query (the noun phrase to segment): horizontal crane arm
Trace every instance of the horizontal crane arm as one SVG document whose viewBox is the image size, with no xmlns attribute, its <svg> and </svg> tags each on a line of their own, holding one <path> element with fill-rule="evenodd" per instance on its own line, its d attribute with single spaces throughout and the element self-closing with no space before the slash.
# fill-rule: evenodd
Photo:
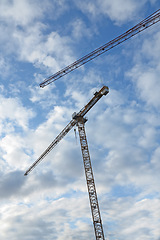
<svg viewBox="0 0 160 240">
<path fill-rule="evenodd" d="M 98 92 L 95 92 L 94 97 L 90 100 L 88 104 L 83 107 L 77 114 L 73 114 L 73 118 L 69 123 L 61 132 L 54 140 L 49 146 L 41 155 L 29 168 L 25 173 L 24 175 L 26 176 L 27 175 L 36 167 L 38 163 L 40 163 L 47 154 L 57 145 L 60 141 L 73 127 L 77 122 L 77 117 L 84 117 L 84 116 L 95 104 L 103 95 L 107 95 L 109 92 L 109 88 L 107 86 L 103 86 Z"/>
<path fill-rule="evenodd" d="M 69 65 L 56 73 L 45 79 L 40 85 L 42 88 L 53 82 L 67 74 L 72 71 L 76 69 L 95 58 L 100 55 L 130 38 L 149 27 L 156 23 L 160 21 L 160 9 L 159 9 L 151 15 L 146 18 L 138 24 L 121 35 L 109 42 L 100 47 L 88 54 Z"/>
</svg>

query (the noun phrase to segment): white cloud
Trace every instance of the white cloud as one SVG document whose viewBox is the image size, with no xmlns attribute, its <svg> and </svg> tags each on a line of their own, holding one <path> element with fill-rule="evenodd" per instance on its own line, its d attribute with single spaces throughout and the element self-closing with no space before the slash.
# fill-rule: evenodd
<svg viewBox="0 0 160 240">
<path fill-rule="evenodd" d="M 36 67 L 48 70 L 48 74 L 52 74 L 54 71 L 58 71 L 60 68 L 65 66 L 73 61 L 73 54 L 70 46 L 72 42 L 68 36 L 61 36 L 58 32 L 54 31 L 50 32 L 48 35 L 44 33 L 47 29 L 48 26 L 42 22 L 47 13 L 47 17 L 52 19 L 52 17 L 56 16 L 58 17 L 59 13 L 66 9 L 66 5 L 64 1 L 53 1 L 55 2 L 47 1 L 35 1 L 33 2 L 29 0 L 19 1 L 21 0 L 15 0 L 13 1 L 2 1 L 1 4 L 2 9 L 0 18 L 2 22 L 0 29 L 3 33 L 0 38 L 0 41 L 3 46 L 3 55 L 9 55 L 12 53 L 18 57 L 19 61 L 26 61 L 33 64 Z M 4 65 L 4 60 L 2 59 L 0 63 Z"/>
<path fill-rule="evenodd" d="M 17 240 L 17 235 L 19 239 L 23 238 L 24 240 L 31 239 L 46 239 L 55 239 L 59 240 L 67 238 L 68 239 L 77 239 L 84 239 L 94 237 L 94 233 L 92 227 L 92 223 L 90 217 L 87 198 L 75 198 L 71 199 L 67 198 L 63 198 L 53 201 L 43 201 L 36 204 L 30 205 L 30 203 L 17 205 L 13 203 L 8 208 L 7 204 L 1 209 L 3 214 L 1 220 L 1 231 L 0 236 L 2 239 L 6 239 L 11 236 L 13 240 Z M 83 223 L 82 219 L 87 219 L 89 215 L 89 222 Z M 9 227 L 14 226 L 14 231 Z M 18 226 L 21 222 L 21 228 Z M 67 204 L 67 209 L 65 207 Z"/>
<path fill-rule="evenodd" d="M 6 174 L 2 173 L 1 174 L 0 186 L 1 196 L 0 195 L 1 200 L 5 199 L 10 198 L 13 196 L 18 196 L 21 191 L 22 188 L 24 184 L 25 180 L 21 171 L 13 171 Z"/>
<path fill-rule="evenodd" d="M 1 19 L 3 19 L 7 21 L 12 22 L 14 21 L 17 25 L 26 25 L 32 22 L 33 20 L 42 15 L 42 9 L 39 5 L 38 7 L 37 1 L 32 2 L 27 0 L 22 0 L 24 1 L 19 0 L 15 0 L 11 1 L 2 0 L 0 5 L 1 7 L 1 16 L 0 14 Z"/>
<path fill-rule="evenodd" d="M 88 27 L 84 24 L 86 23 L 80 19 L 76 19 L 72 24 L 72 36 L 77 40 L 75 41 L 79 41 L 84 37 L 89 37 L 89 39 L 92 35 L 91 29 L 90 28 L 86 28 Z"/>
<path fill-rule="evenodd" d="M 137 96 L 139 95 L 143 101 L 144 101 L 150 106 L 152 106 L 158 108 L 160 105 L 159 91 L 160 91 L 159 72 L 160 72 L 159 67 L 155 68 L 149 67 L 144 66 L 143 64 L 138 64 L 140 65 L 135 65 L 132 70 L 129 74 L 129 76 L 131 76 L 133 80 L 136 84 L 137 88 L 138 91 Z"/>
<path fill-rule="evenodd" d="M 59 95 L 57 89 L 56 90 L 55 86 L 53 82 L 52 85 L 50 87 L 46 87 L 42 89 L 42 88 L 39 87 L 39 83 L 37 86 L 31 86 L 28 88 L 30 92 L 30 101 L 35 104 L 37 103 L 44 109 L 48 109 L 52 106 L 53 106 L 57 103 L 59 99 Z M 41 82 L 45 79 L 40 75 L 35 75 L 35 80 L 36 78 L 37 82 Z M 54 90 L 54 95 L 53 93 Z"/>
<path fill-rule="evenodd" d="M 107 105 L 113 108 L 117 106 L 125 104 L 125 98 L 121 92 L 114 89 L 113 89 L 108 90 L 112 93 L 111 94 L 107 94 L 109 95 L 104 99 L 106 100 L 104 100 Z M 126 121 L 130 121 L 127 116 L 127 112 L 129 113 L 128 115 L 131 115 L 131 113 L 127 111 L 126 113 L 125 114 Z"/>
<path fill-rule="evenodd" d="M 108 222 L 109 229 L 106 233 L 107 236 L 112 239 L 112 237 L 116 239 L 118 235 L 119 240 L 126 239 L 133 239 L 133 238 L 138 240 L 143 239 L 159 239 L 160 234 L 159 229 L 159 206 L 160 202 L 158 198 L 152 199 L 147 199 L 139 200 L 130 197 L 122 198 L 117 199 L 108 197 L 104 199 L 104 203 L 103 204 L 104 208 L 103 213 L 104 211 L 103 219 Z M 116 228 L 113 227 L 116 225 Z"/>
<path fill-rule="evenodd" d="M 19 51 L 15 53 L 18 55 L 19 60 L 28 62 L 33 63 L 35 67 L 38 67 L 43 69 L 44 67 L 48 69 L 50 74 L 59 70 L 60 68 L 65 66 L 73 61 L 73 56 L 70 45 L 71 44 L 71 40 L 69 37 L 61 36 L 56 32 L 52 32 L 49 34 L 45 36 L 42 34 L 44 26 L 43 25 L 38 23 L 33 26 L 30 26 L 26 31 L 16 30 L 13 35 L 13 39 L 16 43 L 17 46 L 19 50 Z"/>
<path fill-rule="evenodd" d="M 160 168 L 160 163 L 159 159 L 160 153 L 160 147 L 157 147 L 154 152 L 151 159 L 151 162 L 153 165 L 154 170 L 156 173 L 159 172 Z"/>
<path fill-rule="evenodd" d="M 87 102 L 87 96 L 79 90 L 79 91 L 71 89 L 73 88 L 68 88 L 65 95 L 68 96 L 70 96 L 72 99 L 74 103 L 75 101 L 76 110 L 78 113 L 81 109 L 81 107 L 82 109 L 84 105 L 85 106 Z"/>
<path fill-rule="evenodd" d="M 114 21 L 119 25 L 124 22 L 132 20 L 137 14 L 145 4 L 147 1 L 148 0 L 144 0 L 140 2 L 136 0 L 136 1 L 131 0 L 127 1 L 123 0 L 117 0 L 113 1 L 109 0 L 105 1 L 106 0 L 102 1 L 98 0 L 100 1 L 78 1 L 77 5 L 78 5 L 83 12 L 91 14 L 94 17 L 99 17 L 100 15 L 107 16 L 113 21 Z"/>
<path fill-rule="evenodd" d="M 101 9 L 101 13 L 108 15 L 111 19 L 112 20 L 117 22 L 115 23 L 120 23 L 125 21 L 128 20 L 132 20 L 136 15 L 141 6 L 143 6 L 145 2 L 146 1 L 140 1 L 142 2 L 136 1 L 128 0 L 130 1 L 120 0 L 112 1 L 108 0 L 110 1 L 104 1 L 103 0 L 102 5 L 100 1 L 99 0 L 99 5 Z"/>
<path fill-rule="evenodd" d="M 68 124 L 71 119 L 70 109 L 69 111 L 67 107 L 54 106 L 56 107 L 47 114 L 46 119 L 46 120 L 41 124 L 33 131 L 30 132 L 28 138 L 29 136 L 29 141 L 30 143 L 33 147 L 36 152 L 38 150 L 39 152 L 43 151 L 43 148 L 45 151 L 45 147 L 49 147 L 48 146 L 65 126 L 66 125 Z"/>
<path fill-rule="evenodd" d="M 158 25 L 154 26 L 154 27 L 151 31 L 150 29 L 150 34 L 148 31 L 148 35 L 145 38 L 143 43 L 142 48 L 140 51 L 141 57 L 143 57 L 143 56 L 150 62 L 151 66 L 155 66 L 153 65 L 159 66 L 159 62 L 158 61 L 160 53 L 160 47 L 159 43 L 160 39 L 159 22 Z"/>
<path fill-rule="evenodd" d="M 35 116 L 35 113 L 30 109 L 28 109 L 22 105 L 18 98 L 6 98 L 2 96 L 0 96 L 0 103 L 1 101 L 0 110 L 0 116 L 1 122 L 3 119 L 4 123 L 6 120 L 12 121 L 12 124 L 15 125 L 15 123 L 22 128 L 24 129 L 22 130 L 27 130 L 28 126 L 29 120 Z"/>
<path fill-rule="evenodd" d="M 133 238 L 137 233 L 138 238 L 136 239 L 147 239 L 145 238 L 152 239 L 158 239 L 159 235 L 159 234 L 156 230 L 158 226 L 157 225 L 157 221 L 154 221 L 158 219 L 157 217 L 158 217 L 156 213 L 159 208 L 159 206 L 160 202 L 156 199 L 152 200 L 153 199 L 144 199 L 142 200 L 137 202 L 133 205 L 132 209 L 128 209 L 130 210 L 123 213 L 125 214 L 122 213 L 122 218 L 123 216 L 123 215 L 129 217 L 130 221 L 132 221 L 132 225 L 131 223 L 129 228 L 128 226 L 128 222 L 126 223 L 128 227 L 121 232 L 124 236 Z M 149 215 L 150 217 L 150 218 L 148 217 Z"/>
<path fill-rule="evenodd" d="M 1 165 L 3 171 L 6 172 L 10 169 L 10 170 L 15 169 L 19 169 L 25 166 L 24 158 L 28 159 L 28 157 L 25 151 L 28 151 L 26 143 L 24 137 L 28 130 L 29 122 L 35 115 L 36 114 L 32 110 L 25 107 L 22 104 L 18 98 L 11 98 L 3 97 L 1 94 L 0 99 L 1 104 L 0 107 L 0 124 L 1 122 L 0 131 L 1 139 L 0 143 L 1 161 L 6 163 L 6 168 L 3 163 L 3 165 Z"/>
<path fill-rule="evenodd" d="M 1 56 L 0 59 L 0 75 L 2 78 L 2 79 L 7 76 L 8 76 L 10 71 L 11 71 L 9 62 Z"/>
<path fill-rule="evenodd" d="M 26 142 L 22 137 L 14 135 L 15 134 L 8 134 L 4 137 L 3 137 L 0 143 L 0 148 L 1 156 L 6 163 L 7 167 L 5 170 L 5 172 L 9 169 L 21 169 L 27 167 L 27 165 L 26 163 L 29 158 L 27 154 L 27 150 L 29 152 L 28 148 L 27 147 Z"/>
<path fill-rule="evenodd" d="M 66 88 L 61 85 L 56 89 L 54 84 L 48 88 L 31 87 L 27 86 L 27 80 L 24 84 L 31 93 L 30 99 L 33 106 L 28 109 L 29 101 L 25 107 L 20 100 L 25 90 L 17 84 L 16 98 L 1 96 L 5 94 L 8 96 L 7 85 L 1 86 L 0 124 L 1 138 L 0 144 L 1 160 L 0 184 L 1 196 L 1 216 L 0 221 L 1 227 L 0 238 L 4 240 L 11 239 L 15 240 L 20 239 L 48 240 L 53 239 L 94 239 L 94 233 L 90 210 L 82 158 L 78 138 L 76 146 L 73 129 L 28 177 L 23 176 L 24 172 L 53 140 L 70 120 L 73 112 L 83 107 L 93 95 L 96 86 L 103 78 L 99 61 L 98 69 L 83 71 L 67 81 Z M 159 115 L 158 84 L 157 80 L 159 72 L 158 53 L 159 34 L 155 34 L 154 39 L 147 38 L 142 48 L 137 45 L 131 55 L 136 63 L 130 72 L 131 82 L 123 81 L 128 92 L 123 91 L 123 85 L 118 82 L 110 81 L 111 88 L 109 94 L 101 99 L 89 113 L 89 119 L 86 125 L 86 130 L 102 217 L 106 239 L 158 239 L 160 235 L 159 230 L 159 173 L 160 169 L 159 158 L 160 151 L 159 146 Z M 78 19 L 74 24 L 73 32 L 68 35 L 72 23 L 51 21 L 59 15 L 54 16 L 48 22 L 45 17 L 47 12 L 42 6 L 51 3 L 53 8 L 50 13 L 54 14 L 54 10 L 58 5 L 57 12 L 62 12 L 66 6 L 65 1 L 33 1 L 23 1 L 1 1 L 6 12 L 1 15 L 2 24 L 0 28 L 3 33 L 0 38 L 3 53 L 14 58 L 15 64 L 20 65 L 16 61 L 15 54 L 23 68 L 24 61 L 29 62 L 32 67 L 40 67 L 42 72 L 34 75 L 37 83 L 43 79 L 44 69 L 52 73 L 73 60 L 73 40 L 85 37 L 91 33 L 86 27 L 85 16 L 78 12 Z M 93 15 L 104 20 L 109 16 L 115 23 L 121 23 L 133 19 L 146 1 L 139 4 L 137 1 L 114 1 L 91 1 L 79 1 L 81 9 L 89 16 Z M 111 56 L 106 63 L 109 69 L 113 65 L 115 69 L 114 76 L 121 74 L 119 80 L 125 75 L 122 64 L 115 64 L 116 57 Z M 1 57 L 0 63 L 2 72 L 8 58 Z M 64 23 L 66 28 L 63 36 L 61 31 L 57 31 L 58 26 L 62 29 Z M 34 115 L 34 107 L 37 113 L 37 118 L 33 119 Z M 151 97 L 150 87 L 156 95 Z M 67 19 L 70 19 L 69 12 L 65 12 Z M 20 7 L 27 7 L 18 13 Z M 103 26 L 104 22 L 99 22 L 99 26 Z M 132 92 L 129 85 L 133 83 Z M 84 27 L 85 35 L 81 35 Z M 148 82 L 143 86 L 145 78 Z M 41 11 L 34 14 L 40 7 Z M 24 105 L 27 99 L 23 98 Z M 151 76 L 153 85 L 149 80 Z M 30 120 L 34 120 L 31 124 L 30 128 Z"/>
<path fill-rule="evenodd" d="M 128 71 L 127 76 L 132 80 L 136 87 L 137 97 L 140 99 L 150 107 L 153 107 L 158 109 L 160 105 L 160 100 L 159 96 L 160 86 L 159 78 L 160 70 L 160 65 L 158 60 L 160 56 L 159 45 L 160 38 L 160 34 L 159 29 L 155 26 L 151 31 L 146 34 L 145 33 L 145 38 L 141 45 L 136 46 L 137 50 L 134 56 L 134 64 L 131 70 Z"/>
<path fill-rule="evenodd" d="M 26 27 L 26 26 L 31 24 L 37 20 L 43 19 L 46 13 L 49 16 L 51 16 L 51 9 L 54 11 L 56 16 L 57 16 L 60 11 L 61 13 L 64 8 L 65 10 L 65 2 L 62 0 L 57 2 L 55 1 L 46 0 L 45 3 L 42 1 L 35 0 L 34 2 L 30 0 L 22 0 L 24 1 L 18 0 L 2 0 L 0 3 L 1 10 L 0 19 L 10 24 L 16 25 L 18 26 L 22 26 Z"/>
</svg>

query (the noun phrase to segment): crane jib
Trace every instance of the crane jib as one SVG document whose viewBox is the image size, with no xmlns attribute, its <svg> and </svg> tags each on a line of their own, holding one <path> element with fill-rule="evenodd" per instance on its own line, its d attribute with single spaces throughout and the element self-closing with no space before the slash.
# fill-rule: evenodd
<svg viewBox="0 0 160 240">
<path fill-rule="evenodd" d="M 47 78 L 40 84 L 40 88 L 41 86 L 42 88 L 55 81 L 72 71 L 76 69 L 95 58 L 104 53 L 123 42 L 127 40 L 146 29 L 151 26 L 155 24 L 160 21 L 160 9 L 158 9 L 158 10 L 143 20 L 132 28 L 128 30 L 124 33 L 112 40 L 107 43 L 96 49 L 90 53 L 79 59 L 61 70 Z"/>
<path fill-rule="evenodd" d="M 40 156 L 29 168 L 25 173 L 24 175 L 26 176 L 27 175 L 43 160 L 46 156 L 61 140 L 73 127 L 77 122 L 76 117 L 79 116 L 84 117 L 85 115 L 95 104 L 103 95 L 107 95 L 109 92 L 109 88 L 107 86 L 103 86 L 99 91 L 95 93 L 93 98 L 89 101 L 89 103 L 84 106 L 75 116 L 68 124 L 59 134 L 54 140 L 48 147 Z"/>
</svg>

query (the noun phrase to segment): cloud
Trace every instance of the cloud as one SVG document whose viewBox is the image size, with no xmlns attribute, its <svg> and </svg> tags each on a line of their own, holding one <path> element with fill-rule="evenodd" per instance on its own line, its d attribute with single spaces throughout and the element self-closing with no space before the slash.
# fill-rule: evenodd
<svg viewBox="0 0 160 240">
<path fill-rule="evenodd" d="M 1 4 L 1 19 L 11 22 L 15 22 L 16 25 L 26 25 L 34 21 L 35 19 L 40 17 L 41 15 L 42 17 L 42 8 L 37 3 L 37 1 L 33 3 L 33 2 L 27 0 L 19 1 L 21 0 L 6 1 L 2 0 L 0 6 Z"/>
<path fill-rule="evenodd" d="M 77 18 L 72 24 L 72 35 L 74 38 L 74 39 L 78 41 L 84 38 L 84 36 L 88 37 L 89 39 L 92 35 L 92 32 L 90 28 L 87 28 L 87 27 L 84 21 L 82 21 L 79 17 L 79 19 Z"/>
<path fill-rule="evenodd" d="M 150 199 L 145 198 L 141 199 L 137 199 L 140 197 L 123 197 L 115 198 L 107 195 L 107 198 L 103 198 L 102 205 L 102 212 L 103 222 L 105 222 L 104 229 L 108 226 L 108 230 L 105 235 L 109 237 L 109 239 L 116 238 L 118 235 L 120 240 L 125 239 L 131 238 L 140 239 L 158 239 L 160 235 L 158 219 L 159 219 L 159 205 L 160 203 L 158 198 Z"/>
<path fill-rule="evenodd" d="M 5 168 L 2 170 L 6 172 L 8 169 L 25 169 L 23 168 L 28 166 L 27 165 L 25 161 L 29 159 L 30 150 L 29 147 L 24 139 L 17 134 L 9 134 L 9 132 L 6 136 L 1 139 L 0 146 L 1 158 L 7 163 L 6 170 Z"/>
<path fill-rule="evenodd" d="M 3 97 L 1 94 L 0 99 L 1 104 L 0 107 L 0 118 L 2 122 L 3 120 L 3 124 L 8 123 L 8 121 L 12 121 L 12 124 L 15 125 L 15 123 L 19 126 L 24 130 L 26 130 L 28 127 L 29 120 L 35 116 L 35 113 L 30 109 L 28 109 L 22 105 L 22 104 L 18 98 L 11 98 Z"/>
<path fill-rule="evenodd" d="M 73 54 L 70 46 L 72 43 L 71 39 L 67 36 L 61 36 L 57 31 L 51 31 L 47 35 L 48 29 L 48 25 L 42 22 L 42 21 L 45 16 L 52 19 L 52 16 L 57 16 L 66 8 L 66 3 L 62 0 L 57 2 L 45 1 L 45 3 L 42 1 L 35 1 L 25 0 L 23 1 L 16 0 L 12 1 L 2 1 L 1 3 L 2 13 L 0 17 L 2 21 L 0 28 L 3 34 L 0 38 L 0 42 L 3 46 L 3 55 L 8 56 L 12 54 L 17 57 L 19 61 L 22 61 L 32 63 L 35 67 L 48 70 L 48 74 L 52 74 L 53 72 L 58 70 L 73 61 Z M 0 62 L 0 63 L 4 65 L 4 57 Z M 55 14 L 53 15 L 53 11 Z"/>
<path fill-rule="evenodd" d="M 158 109 L 160 105 L 159 94 L 160 88 L 159 77 L 160 69 L 160 65 L 158 61 L 159 57 L 159 52 L 160 54 L 159 47 L 160 33 L 157 27 L 153 28 L 150 32 L 146 33 L 144 41 L 140 44 L 138 46 L 138 50 L 134 56 L 134 62 L 133 67 L 129 70 L 128 71 L 126 75 L 133 81 L 133 84 L 135 84 L 137 93 L 137 97 L 150 107 L 153 107 Z"/>
<path fill-rule="evenodd" d="M 132 208 L 128 212 L 130 223 L 132 218 L 132 224 L 129 224 L 129 222 L 126 222 L 127 229 L 122 231 L 122 237 L 123 235 L 127 237 L 129 237 L 127 236 L 133 237 L 137 235 L 142 239 L 146 237 L 155 238 L 156 240 L 159 236 L 159 233 L 155 231 L 157 228 L 157 224 L 155 221 L 156 218 L 157 220 L 157 216 L 155 216 L 159 203 L 158 199 L 153 199 L 155 200 L 149 199 L 143 199 L 143 200 L 136 202 Z M 122 214 L 122 218 L 124 214 L 125 218 L 127 215 L 127 211 Z M 130 225 L 130 227 L 127 226 Z M 136 234 L 135 233 L 136 230 Z"/>
<path fill-rule="evenodd" d="M 160 71 L 158 65 L 157 68 L 147 67 L 142 64 L 140 64 L 138 65 L 133 67 L 132 71 L 129 74 L 129 76 L 131 76 L 137 87 L 138 93 L 142 100 L 146 102 L 149 106 L 152 106 L 157 108 L 160 106 L 159 93 L 160 88 L 159 77 L 159 73 Z"/>
<path fill-rule="evenodd" d="M 45 28 L 44 24 L 38 23 L 34 24 L 36 25 L 31 26 L 25 30 L 21 30 L 17 29 L 14 32 L 12 37 L 13 43 L 13 44 L 20 50 L 15 52 L 15 53 L 20 61 L 26 61 L 33 64 L 36 68 L 38 68 L 48 70 L 48 74 L 52 74 L 52 73 L 57 71 L 61 68 L 72 62 L 74 58 L 73 59 L 73 54 L 71 48 L 71 46 L 72 42 L 70 38 L 66 36 L 61 36 L 56 32 L 52 32 L 47 35 L 43 35 L 43 31 Z"/>
<path fill-rule="evenodd" d="M 110 93 L 101 99 L 87 115 L 86 131 L 103 223 L 106 239 L 158 239 L 160 235 L 159 230 L 159 173 L 160 169 L 159 158 L 160 151 L 159 144 L 159 104 L 158 100 L 159 52 L 159 35 L 157 29 L 146 35 L 141 35 L 142 44 L 135 38 L 135 48 L 127 46 L 127 51 L 121 56 L 120 51 L 116 52 L 108 58 L 96 63 L 93 67 L 84 69 L 67 80 L 66 85 L 53 85 L 42 90 L 26 80 L 21 86 L 16 82 L 14 90 L 16 98 L 9 96 L 12 85 L 7 82 L 1 85 L 0 126 L 1 139 L 0 143 L 1 167 L 1 177 L 0 184 L 1 196 L 0 239 L 6 240 L 29 239 L 58 239 L 94 239 L 94 233 L 83 166 L 78 134 L 77 146 L 73 128 L 64 138 L 46 157 L 43 162 L 26 177 L 22 176 L 25 171 L 49 145 L 70 120 L 73 112 L 78 111 L 89 101 L 95 92 L 97 83 L 101 82 L 108 71 L 113 80 L 109 81 Z M 2 10 L 6 10 L 0 17 L 2 23 L 0 27 L 1 33 L 0 42 L 3 47 L 0 62 L 0 69 L 2 74 L 9 69 L 5 68 L 6 63 L 13 63 L 11 67 L 16 66 L 18 72 L 26 67 L 28 74 L 33 75 L 36 66 L 39 70 L 34 74 L 36 84 L 43 79 L 44 74 L 53 72 L 74 60 L 75 45 L 80 47 L 85 40 L 87 45 L 92 43 L 87 41 L 93 33 L 95 24 L 90 24 L 86 17 L 90 20 L 96 19 L 96 24 L 101 28 L 108 17 L 116 24 L 120 24 L 136 19 L 143 6 L 150 6 L 149 2 L 125 1 L 77 1 L 70 7 L 71 1 L 24 1 L 1 1 Z M 105 64 L 106 68 L 101 69 L 100 64 Z M 67 10 L 64 15 L 60 16 L 64 9 Z M 27 102 L 26 91 L 30 98 Z M 76 22 L 71 18 L 76 15 Z M 74 43 L 76 38 L 81 41 Z M 89 23 L 92 30 L 88 30 Z M 124 75 L 127 68 L 128 75 Z M 21 8 L 22 12 L 17 12 Z M 21 100 L 23 96 L 23 105 Z"/>
<path fill-rule="evenodd" d="M 0 189 L 1 194 L 0 197 L 2 199 L 11 198 L 12 196 L 17 197 L 19 194 L 20 193 L 25 181 L 25 178 L 23 176 L 23 172 L 21 171 L 13 171 L 3 175 L 1 171 Z"/>
<path fill-rule="evenodd" d="M 31 239 L 45 239 L 47 236 L 47 239 L 65 239 L 65 235 L 70 239 L 74 239 L 76 235 L 76 239 L 86 239 L 86 237 L 93 237 L 92 224 L 91 220 L 89 218 L 89 223 L 83 223 L 82 219 L 89 215 L 87 198 L 83 199 L 79 198 L 79 199 L 75 198 L 71 199 L 65 197 L 52 202 L 44 201 L 40 202 L 35 205 L 25 204 L 19 204 L 17 207 L 15 204 L 11 204 L 9 209 L 7 205 L 2 208 L 3 215 L 0 221 L 1 223 L 1 230 L 0 237 L 3 239 L 10 237 L 14 240 L 22 238 L 26 240 L 30 238 Z M 10 228 L 10 226 L 14 226 L 14 231 Z M 66 204 L 69 207 L 66 210 Z M 20 229 L 19 224 L 22 224 Z"/>
<path fill-rule="evenodd" d="M 122 0 L 110 1 L 112 0 L 108 0 L 106 1 L 78 1 L 77 5 L 83 12 L 89 14 L 94 17 L 99 17 L 100 15 L 107 16 L 118 25 L 122 24 L 124 22 L 133 20 L 137 14 L 144 6 L 147 1 L 146 0 L 140 1 L 142 2 L 130 0 L 126 2 L 127 1 Z"/>
<path fill-rule="evenodd" d="M 66 9 L 66 5 L 64 0 L 57 1 L 53 1 L 47 0 L 45 2 L 36 0 L 34 2 L 30 0 L 22 0 L 24 1 L 18 0 L 2 0 L 0 4 L 1 10 L 1 12 L 0 19 L 9 24 L 12 24 L 16 26 L 22 26 L 26 27 L 26 26 L 31 24 L 36 21 L 39 20 L 43 19 L 46 15 L 51 18 L 52 10 L 54 13 L 54 18 L 56 15 L 56 17 Z"/>
<path fill-rule="evenodd" d="M 48 109 L 52 106 L 56 105 L 56 104 L 59 100 L 59 92 L 55 87 L 54 83 L 51 83 L 53 84 L 49 87 L 43 88 L 43 89 L 38 86 L 40 85 L 33 86 L 33 85 L 28 87 L 30 94 L 29 98 L 30 100 L 33 104 L 37 104 L 38 103 L 40 107 L 42 107 L 44 109 Z M 38 74 L 37 76 L 36 74 L 34 75 L 36 82 L 41 82 L 45 79 L 40 75 Z M 54 94 L 52 93 L 54 90 Z"/>
<path fill-rule="evenodd" d="M 2 79 L 8 76 L 11 69 L 10 68 L 10 64 L 6 59 L 1 56 L 0 59 L 0 75 L 2 78 Z"/>
<path fill-rule="evenodd" d="M 5 172 L 12 169 L 18 169 L 24 166 L 24 161 L 23 161 L 26 157 L 28 160 L 27 152 L 29 149 L 26 144 L 24 137 L 28 130 L 29 122 L 35 116 L 35 112 L 31 109 L 24 107 L 20 100 L 20 99 L 17 98 L 5 97 L 1 95 L 0 98 L 1 105 L 0 106 L 0 134 L 1 138 L 0 145 L 0 149 L 2 162 L 6 162 L 6 169 L 3 163 L 2 168 L 2 170 Z"/>
</svg>

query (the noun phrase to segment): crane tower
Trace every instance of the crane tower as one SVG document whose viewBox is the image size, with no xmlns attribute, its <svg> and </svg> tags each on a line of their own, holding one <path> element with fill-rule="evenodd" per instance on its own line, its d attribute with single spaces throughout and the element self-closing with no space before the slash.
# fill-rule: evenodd
<svg viewBox="0 0 160 240">
<path fill-rule="evenodd" d="M 84 166 L 85 171 L 86 181 L 87 184 L 89 197 L 92 216 L 95 234 L 96 240 L 105 240 L 104 235 L 102 223 L 99 206 L 98 201 L 95 184 L 92 167 L 90 157 L 87 140 L 85 130 L 85 122 L 88 120 L 84 117 L 88 111 L 94 106 L 103 95 L 107 95 L 109 93 L 109 89 L 107 86 L 103 86 L 98 92 L 95 92 L 93 97 L 79 112 L 72 115 L 72 119 L 69 123 L 61 132 L 49 146 L 42 154 L 29 168 L 25 173 L 25 176 L 29 174 L 36 166 L 60 141 L 73 127 L 73 126 L 77 125 L 80 139 L 81 148 Z"/>
<path fill-rule="evenodd" d="M 79 133 L 81 148 L 84 166 L 88 191 L 92 216 L 95 233 L 96 239 L 103 240 L 105 240 L 103 230 L 101 217 L 99 207 L 97 195 L 96 190 L 93 173 L 91 163 L 89 151 L 87 141 L 85 130 L 85 126 L 84 126 L 86 119 L 82 117 L 78 117 L 77 120 L 78 129 Z"/>
</svg>

